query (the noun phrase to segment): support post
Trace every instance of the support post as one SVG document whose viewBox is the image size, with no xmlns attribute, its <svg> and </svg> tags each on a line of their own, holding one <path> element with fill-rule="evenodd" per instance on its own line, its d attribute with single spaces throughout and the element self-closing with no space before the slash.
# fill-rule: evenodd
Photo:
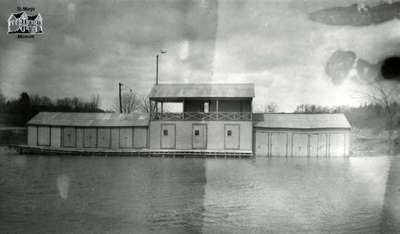
<svg viewBox="0 0 400 234">
<path fill-rule="evenodd" d="M 122 97 L 121 93 L 122 83 L 119 83 L 119 105 L 120 113 L 122 113 Z"/>
<path fill-rule="evenodd" d="M 216 103 L 216 109 L 217 117 L 217 121 L 219 118 L 219 112 L 218 114 L 219 110 L 219 101 L 217 98 Z"/>
<path fill-rule="evenodd" d="M 250 106 L 250 120 L 254 119 L 252 118 L 253 116 L 253 99 L 251 99 Z"/>
</svg>

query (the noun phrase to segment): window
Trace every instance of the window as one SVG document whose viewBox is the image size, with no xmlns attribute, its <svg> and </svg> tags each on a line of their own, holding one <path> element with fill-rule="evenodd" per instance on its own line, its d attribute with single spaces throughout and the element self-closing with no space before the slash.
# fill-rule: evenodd
<svg viewBox="0 0 400 234">
<path fill-rule="evenodd" d="M 227 136 L 232 136 L 232 130 L 227 130 Z"/>
<path fill-rule="evenodd" d="M 168 136 L 168 130 L 164 129 L 163 132 L 163 136 Z"/>
<path fill-rule="evenodd" d="M 209 113 L 209 102 L 207 101 L 205 102 L 204 103 L 204 113 Z"/>
<path fill-rule="evenodd" d="M 199 136 L 200 134 L 199 135 L 199 130 L 195 130 L 194 133 L 195 136 Z"/>
</svg>

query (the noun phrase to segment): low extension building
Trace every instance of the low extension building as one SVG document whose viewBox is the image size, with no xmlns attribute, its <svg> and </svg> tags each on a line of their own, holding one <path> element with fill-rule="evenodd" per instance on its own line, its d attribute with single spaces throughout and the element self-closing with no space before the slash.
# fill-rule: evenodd
<svg viewBox="0 0 400 234">
<path fill-rule="evenodd" d="M 342 156 L 347 156 L 350 152 L 350 131 L 351 127 L 344 114 L 280 114 L 271 113 L 267 114 L 253 114 L 255 138 L 254 146 L 255 154 L 261 156 L 302 157 L 308 156 L 313 157 Z"/>
<path fill-rule="evenodd" d="M 71 149 L 93 149 L 97 148 L 104 149 L 140 149 L 148 147 L 148 126 L 149 122 L 148 115 L 142 114 L 128 114 L 106 113 L 71 113 L 49 112 L 41 112 L 33 118 L 27 123 L 28 127 L 28 146 L 34 146 Z"/>
<path fill-rule="evenodd" d="M 21 146 L 22 152 L 44 152 L 48 150 L 58 150 L 64 152 L 84 152 L 97 154 L 102 152 L 119 154 L 124 153 L 131 155 L 169 155 L 242 156 L 278 156 L 285 157 L 308 156 L 314 157 L 345 156 L 350 155 L 350 133 L 351 127 L 346 118 L 343 114 L 253 114 L 252 102 L 255 95 L 254 84 L 159 84 L 153 86 L 149 96 L 150 106 L 150 114 L 83 113 L 40 113 L 28 122 L 28 146 Z"/>
</svg>

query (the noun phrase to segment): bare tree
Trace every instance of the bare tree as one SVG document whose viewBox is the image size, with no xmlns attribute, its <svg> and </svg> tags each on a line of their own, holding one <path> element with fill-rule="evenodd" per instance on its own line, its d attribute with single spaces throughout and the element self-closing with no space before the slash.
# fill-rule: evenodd
<svg viewBox="0 0 400 234">
<path fill-rule="evenodd" d="M 265 104 L 264 112 L 269 113 L 273 113 L 278 111 L 278 106 L 275 102 L 272 102 L 268 103 L 266 106 Z"/>
<path fill-rule="evenodd" d="M 138 112 L 140 109 L 141 105 L 141 101 L 139 97 L 135 93 L 131 92 L 127 93 L 122 94 L 122 104 L 121 102 L 122 109 L 122 113 L 129 113 Z M 120 112 L 120 109 L 119 100 L 117 97 L 114 102 L 113 108 L 116 112 Z"/>
<path fill-rule="evenodd" d="M 367 93 L 363 94 L 372 102 L 381 105 L 385 111 L 385 115 L 386 127 L 388 131 L 388 142 L 389 146 L 388 151 L 389 153 L 393 153 L 394 141 L 393 137 L 394 134 L 395 120 L 397 113 L 396 103 L 398 103 L 400 95 L 400 86 L 397 81 L 390 81 L 378 80 L 373 82 L 367 83 Z"/>
<path fill-rule="evenodd" d="M 156 111 L 156 107 L 155 105 L 151 105 L 150 103 L 149 96 L 147 95 L 142 95 L 141 97 L 140 110 L 144 113 L 150 113 L 150 112 L 154 113 Z"/>
</svg>

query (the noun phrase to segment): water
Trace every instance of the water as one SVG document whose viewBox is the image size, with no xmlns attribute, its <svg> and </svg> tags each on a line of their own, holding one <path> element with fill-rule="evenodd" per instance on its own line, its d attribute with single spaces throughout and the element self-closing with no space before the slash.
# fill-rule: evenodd
<svg viewBox="0 0 400 234">
<path fill-rule="evenodd" d="M 190 233 L 344 233 L 394 233 L 399 230 L 400 200 L 400 159 L 385 157 L 370 157 L 327 159 L 302 159 L 259 158 L 247 160 L 229 159 L 169 159 L 157 158 L 22 156 L 1 148 L 0 153 L 0 233 Z"/>
</svg>

